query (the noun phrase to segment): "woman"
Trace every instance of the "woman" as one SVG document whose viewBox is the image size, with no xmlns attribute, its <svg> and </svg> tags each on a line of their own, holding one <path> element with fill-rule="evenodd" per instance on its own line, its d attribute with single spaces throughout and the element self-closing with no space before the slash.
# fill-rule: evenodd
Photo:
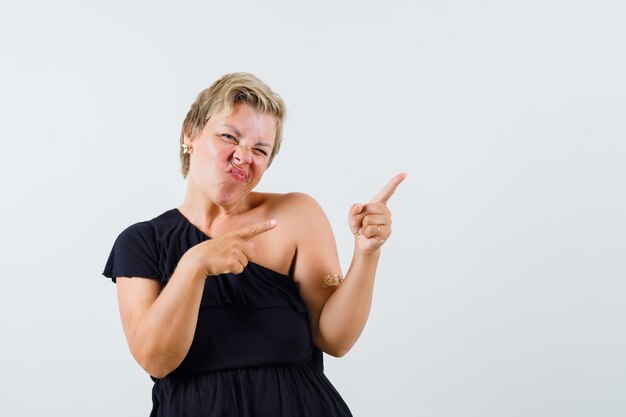
<svg viewBox="0 0 626 417">
<path fill-rule="evenodd" d="M 275 194 L 252 192 L 279 150 L 285 111 L 283 101 L 255 76 L 245 73 L 228 74 L 199 94 L 183 123 L 180 152 L 183 177 L 187 179 L 187 192 L 183 204 L 150 220 L 129 226 L 116 239 L 103 274 L 116 282 L 122 323 L 132 355 L 154 381 L 152 416 L 350 416 L 350 411 L 323 373 L 322 351 L 339 358 L 353 346 L 363 329 L 370 307 L 375 273 L 381 247 L 391 234 L 391 217 L 385 204 L 405 175 L 397 175 L 370 203 L 352 205 L 348 219 L 355 238 L 354 258 L 349 270 L 343 279 L 333 234 L 321 207 L 310 197 L 301 193 Z"/>
</svg>

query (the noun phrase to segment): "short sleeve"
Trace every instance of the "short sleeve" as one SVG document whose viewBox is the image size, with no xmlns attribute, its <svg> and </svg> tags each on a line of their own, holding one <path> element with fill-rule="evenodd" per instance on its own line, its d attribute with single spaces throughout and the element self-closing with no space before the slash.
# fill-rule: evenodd
<svg viewBox="0 0 626 417">
<path fill-rule="evenodd" d="M 147 222 L 133 224 L 123 231 L 117 238 L 111 251 L 102 275 L 112 279 L 115 284 L 117 277 L 139 277 L 157 279 L 161 279 L 158 264 L 158 251 L 156 245 L 156 239 L 154 231 Z"/>
</svg>

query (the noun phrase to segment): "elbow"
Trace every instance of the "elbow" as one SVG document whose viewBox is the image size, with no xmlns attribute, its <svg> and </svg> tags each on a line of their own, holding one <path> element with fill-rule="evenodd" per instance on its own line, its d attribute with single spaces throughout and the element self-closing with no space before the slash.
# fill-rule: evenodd
<svg viewBox="0 0 626 417">
<path fill-rule="evenodd" d="M 139 365 L 151 376 L 155 378 L 159 379 L 163 378 L 173 371 L 173 369 L 160 365 L 162 364 L 145 362 Z"/>
<path fill-rule="evenodd" d="M 151 376 L 159 379 L 163 378 L 179 367 L 188 352 L 188 347 L 183 346 L 179 343 L 165 343 L 163 339 L 157 339 L 136 334 L 129 338 L 128 345 L 132 355 L 141 368 Z"/>
<path fill-rule="evenodd" d="M 324 350 L 324 352 L 331 356 L 338 358 L 340 358 L 346 355 L 349 350 L 350 349 L 326 349 L 328 350 Z"/>
<path fill-rule="evenodd" d="M 175 361 L 169 360 L 163 355 L 142 351 L 144 352 L 132 352 L 138 364 L 151 376 L 158 379 L 165 377 L 178 367 L 181 361 Z"/>
<path fill-rule="evenodd" d="M 173 366 L 169 366 L 165 363 L 161 361 L 153 360 L 143 360 L 141 361 L 137 360 L 137 362 L 149 375 L 159 379 L 164 378 L 172 372 L 177 367 Z"/>
<path fill-rule="evenodd" d="M 352 348 L 353 344 L 349 344 L 345 343 L 344 344 L 338 343 L 330 344 L 332 343 L 328 343 L 321 346 L 319 344 L 318 346 L 322 351 L 331 356 L 338 358 L 345 356 Z"/>
</svg>

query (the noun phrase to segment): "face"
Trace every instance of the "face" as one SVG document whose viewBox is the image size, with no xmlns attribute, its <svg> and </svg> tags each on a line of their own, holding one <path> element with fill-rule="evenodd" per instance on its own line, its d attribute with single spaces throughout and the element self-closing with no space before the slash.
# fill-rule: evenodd
<svg viewBox="0 0 626 417">
<path fill-rule="evenodd" d="M 231 110 L 225 110 L 211 117 L 204 127 L 200 135 L 193 139 L 185 137 L 185 142 L 192 147 L 188 177 L 194 189 L 221 206 L 236 203 L 254 188 L 260 180 L 267 166 L 276 135 L 276 120 L 273 115 L 265 113 L 257 113 L 251 105 L 243 103 L 236 103 Z"/>
</svg>

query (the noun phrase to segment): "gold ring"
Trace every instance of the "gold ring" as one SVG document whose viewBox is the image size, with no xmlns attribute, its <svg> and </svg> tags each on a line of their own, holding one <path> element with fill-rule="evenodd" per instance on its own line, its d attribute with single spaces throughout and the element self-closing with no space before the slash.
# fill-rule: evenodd
<svg viewBox="0 0 626 417">
<path fill-rule="evenodd" d="M 375 235 L 376 237 L 379 236 L 380 229 L 380 225 L 377 225 L 377 230 Z"/>
</svg>

